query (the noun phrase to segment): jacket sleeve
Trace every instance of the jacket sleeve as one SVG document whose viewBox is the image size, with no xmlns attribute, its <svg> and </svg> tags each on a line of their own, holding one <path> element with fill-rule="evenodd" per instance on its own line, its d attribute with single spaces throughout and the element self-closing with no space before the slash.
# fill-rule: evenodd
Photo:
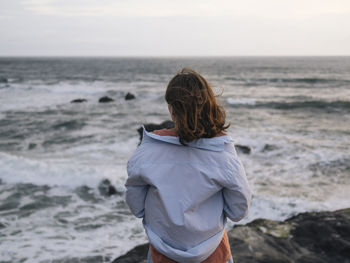
<svg viewBox="0 0 350 263">
<path fill-rule="evenodd" d="M 126 189 L 126 201 L 131 211 L 135 216 L 140 218 L 144 217 L 145 201 L 149 186 L 143 179 L 140 173 L 140 169 L 132 165 L 132 161 L 130 159 L 127 166 L 128 178 L 125 185 Z"/>
<path fill-rule="evenodd" d="M 227 178 L 223 189 L 224 207 L 224 211 L 225 215 L 233 221 L 237 222 L 244 218 L 247 214 L 250 206 L 251 198 L 251 192 L 246 176 L 244 168 L 241 162 L 237 160 L 236 164 L 230 172 Z"/>
</svg>

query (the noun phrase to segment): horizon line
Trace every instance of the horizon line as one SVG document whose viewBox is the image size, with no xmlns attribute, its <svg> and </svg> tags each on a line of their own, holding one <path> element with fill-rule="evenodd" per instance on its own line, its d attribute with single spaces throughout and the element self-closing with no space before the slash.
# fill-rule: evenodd
<svg viewBox="0 0 350 263">
<path fill-rule="evenodd" d="M 1 55 L 0 53 L 0 58 L 220 58 L 249 57 L 350 57 L 350 54 L 342 55 L 328 55 L 330 54 L 324 55 L 284 55 Z"/>
</svg>

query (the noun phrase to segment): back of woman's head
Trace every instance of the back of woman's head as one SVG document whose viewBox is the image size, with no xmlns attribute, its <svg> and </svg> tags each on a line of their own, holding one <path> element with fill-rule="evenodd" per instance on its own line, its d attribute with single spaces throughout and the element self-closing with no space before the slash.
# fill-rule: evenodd
<svg viewBox="0 0 350 263">
<path fill-rule="evenodd" d="M 215 96 L 208 82 L 199 74 L 193 70 L 185 68 L 173 77 L 170 81 L 167 88 L 165 96 L 166 101 L 172 108 L 178 135 L 181 143 L 183 144 L 201 138 L 211 138 L 216 136 L 226 130 L 230 125 L 225 126 L 225 113 L 222 107 L 217 104 Z"/>
</svg>

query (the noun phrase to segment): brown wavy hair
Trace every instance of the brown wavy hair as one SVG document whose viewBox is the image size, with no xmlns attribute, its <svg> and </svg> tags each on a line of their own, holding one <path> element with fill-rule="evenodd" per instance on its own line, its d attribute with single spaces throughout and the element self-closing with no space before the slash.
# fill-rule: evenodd
<svg viewBox="0 0 350 263">
<path fill-rule="evenodd" d="M 188 68 L 184 68 L 170 80 L 166 90 L 165 99 L 169 105 L 171 105 L 175 119 L 178 137 L 180 141 L 183 145 L 196 139 L 203 138 L 212 138 L 224 132 L 231 124 L 225 125 L 225 118 L 226 116 L 223 107 L 217 104 L 216 98 L 209 84 L 200 74 L 193 70 Z"/>
</svg>

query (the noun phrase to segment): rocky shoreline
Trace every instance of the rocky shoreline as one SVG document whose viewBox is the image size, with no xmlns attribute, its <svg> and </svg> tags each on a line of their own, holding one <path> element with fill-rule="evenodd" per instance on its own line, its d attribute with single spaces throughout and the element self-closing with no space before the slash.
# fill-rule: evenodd
<svg viewBox="0 0 350 263">
<path fill-rule="evenodd" d="M 282 222 L 260 219 L 254 221 L 246 225 L 240 226 L 236 226 L 228 232 L 232 252 L 235 263 L 310 263 L 314 262 L 321 263 L 350 263 L 350 208 L 331 212 L 317 212 L 303 213 L 288 219 Z M 148 249 L 148 244 L 144 244 L 134 248 L 127 253 L 115 259 L 112 263 L 146 263 L 146 257 Z"/>
</svg>

